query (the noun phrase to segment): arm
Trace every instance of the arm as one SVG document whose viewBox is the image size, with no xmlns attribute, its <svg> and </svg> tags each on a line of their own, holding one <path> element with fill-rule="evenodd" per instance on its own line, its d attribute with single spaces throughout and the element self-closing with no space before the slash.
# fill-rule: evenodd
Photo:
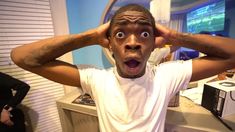
<svg viewBox="0 0 235 132">
<path fill-rule="evenodd" d="M 197 50 L 207 55 L 204 57 L 198 58 L 193 60 L 193 68 L 191 81 L 194 81 L 212 76 L 222 72 L 226 70 L 231 69 L 235 66 L 235 39 L 228 38 L 222 37 L 217 37 L 208 35 L 192 34 L 180 33 L 173 30 L 168 29 L 160 25 L 156 25 L 157 31 L 159 32 L 160 36 L 156 37 L 156 43 L 159 44 L 169 43 L 175 46 L 180 46 L 189 48 Z"/>
<path fill-rule="evenodd" d="M 55 37 L 39 41 L 29 44 L 18 47 L 12 50 L 11 55 L 12 60 L 19 66 L 27 70 L 59 83 L 74 86 L 80 87 L 80 80 L 79 73 L 75 65 L 70 64 L 55 59 L 62 55 L 73 50 L 92 45 L 99 44 L 104 47 L 108 47 L 108 40 L 106 37 L 106 32 L 109 26 L 109 22 L 95 29 L 90 30 L 79 34 L 60 36 Z"/>
<path fill-rule="evenodd" d="M 181 47 L 177 46 L 170 46 L 170 53 L 172 53 L 179 49 Z"/>
</svg>

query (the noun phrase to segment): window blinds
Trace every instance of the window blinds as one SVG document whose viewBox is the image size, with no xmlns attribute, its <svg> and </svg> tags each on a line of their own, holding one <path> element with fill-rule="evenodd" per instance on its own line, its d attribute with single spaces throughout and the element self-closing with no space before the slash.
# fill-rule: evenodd
<svg viewBox="0 0 235 132">
<path fill-rule="evenodd" d="M 10 55 L 11 49 L 18 46 L 42 39 L 54 36 L 54 31 L 52 18 L 50 4 L 50 0 L 0 0 L 0 71 L 6 73 L 27 83 L 32 87 L 23 102 L 22 102 L 25 115 L 27 122 L 27 132 L 58 132 L 62 131 L 55 101 L 59 98 L 64 95 L 63 85 L 50 81 L 44 78 L 24 70 L 15 65 L 11 60 Z"/>
</svg>

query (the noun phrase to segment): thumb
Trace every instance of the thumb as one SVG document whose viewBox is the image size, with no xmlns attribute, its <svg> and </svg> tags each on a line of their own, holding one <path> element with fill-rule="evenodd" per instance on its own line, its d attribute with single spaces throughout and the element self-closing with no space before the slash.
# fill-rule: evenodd
<svg viewBox="0 0 235 132">
<path fill-rule="evenodd" d="M 102 42 L 101 46 L 105 48 L 109 48 L 109 43 L 110 43 L 108 39 L 103 39 Z"/>
<path fill-rule="evenodd" d="M 164 47 L 164 45 L 166 42 L 166 40 L 162 37 L 156 37 L 155 40 L 155 48 L 160 48 Z"/>
</svg>

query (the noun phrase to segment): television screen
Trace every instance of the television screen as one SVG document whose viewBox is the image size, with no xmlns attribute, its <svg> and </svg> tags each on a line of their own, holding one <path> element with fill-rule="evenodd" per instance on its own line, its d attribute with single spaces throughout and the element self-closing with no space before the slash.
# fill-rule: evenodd
<svg viewBox="0 0 235 132">
<path fill-rule="evenodd" d="M 187 32 L 194 33 L 198 33 L 201 31 L 207 31 L 212 32 L 224 30 L 225 14 L 225 1 L 223 0 L 218 2 L 217 2 L 200 8 L 195 10 L 188 13 L 187 14 Z"/>
</svg>

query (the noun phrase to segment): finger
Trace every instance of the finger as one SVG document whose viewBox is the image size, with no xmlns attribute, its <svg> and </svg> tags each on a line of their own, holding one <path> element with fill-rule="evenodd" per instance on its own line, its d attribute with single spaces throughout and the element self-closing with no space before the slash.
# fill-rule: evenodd
<svg viewBox="0 0 235 132">
<path fill-rule="evenodd" d="M 164 26 L 160 24 L 157 24 L 155 25 L 157 29 L 162 30 L 166 30 L 166 26 L 165 28 Z"/>
<path fill-rule="evenodd" d="M 163 26 L 159 24 L 154 25 L 156 26 L 157 32 L 161 35 L 165 35 L 169 33 L 169 29 L 168 28 Z"/>
<path fill-rule="evenodd" d="M 15 125 L 14 124 L 11 120 L 7 120 L 7 121 L 3 123 L 9 126 Z"/>
<path fill-rule="evenodd" d="M 108 23 L 103 24 L 103 28 L 106 29 L 108 29 L 110 25 L 110 21 L 106 22 Z"/>
<path fill-rule="evenodd" d="M 107 39 L 103 39 L 100 44 L 101 46 L 105 48 L 109 48 L 109 40 Z"/>
</svg>

